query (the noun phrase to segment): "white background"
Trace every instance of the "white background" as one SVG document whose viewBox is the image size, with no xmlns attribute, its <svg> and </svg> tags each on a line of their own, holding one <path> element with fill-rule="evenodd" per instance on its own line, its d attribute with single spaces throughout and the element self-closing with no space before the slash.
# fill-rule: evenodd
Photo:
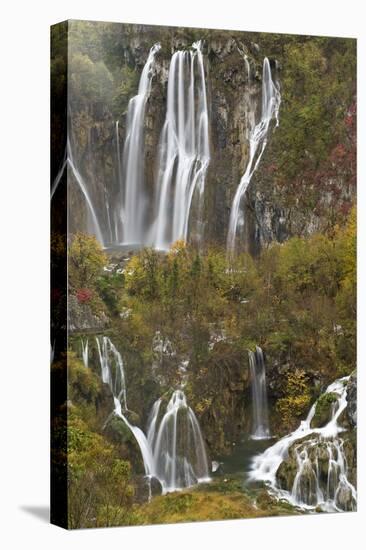
<svg viewBox="0 0 366 550">
<path fill-rule="evenodd" d="M 144 546 L 150 549 L 246 548 L 317 549 L 365 548 L 365 465 L 365 424 L 361 422 L 359 440 L 359 512 L 354 514 L 346 514 L 248 520 L 185 525 L 67 532 L 46 523 L 49 493 L 49 352 L 48 320 L 49 256 L 49 25 L 68 18 L 194 26 L 246 30 L 359 37 L 359 170 L 358 174 L 359 226 L 359 375 L 361 395 L 366 393 L 364 330 L 365 276 L 363 244 L 365 240 L 365 78 L 365 20 L 362 12 L 363 0 L 305 0 L 301 1 L 267 0 L 134 0 L 124 1 L 97 0 L 3 1 L 0 34 L 1 115 L 0 119 L 1 159 L 0 169 L 1 279 L 0 417 L 1 421 L 0 442 L 1 479 L 0 486 L 0 544 L 3 549 L 79 549 L 110 548 L 134 550 Z M 359 400 L 359 419 L 364 421 L 366 397 Z"/>
</svg>

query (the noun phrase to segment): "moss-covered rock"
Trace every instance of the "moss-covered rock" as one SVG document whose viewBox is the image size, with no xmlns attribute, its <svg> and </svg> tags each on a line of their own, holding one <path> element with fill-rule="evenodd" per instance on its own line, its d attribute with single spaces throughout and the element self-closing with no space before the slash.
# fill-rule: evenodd
<svg viewBox="0 0 366 550">
<path fill-rule="evenodd" d="M 311 423 L 311 428 L 319 428 L 324 426 L 331 420 L 333 413 L 333 408 L 338 399 L 337 394 L 333 393 L 323 393 L 318 399 L 316 403 L 315 413 Z"/>
<path fill-rule="evenodd" d="M 140 449 L 138 444 L 132 432 L 122 419 L 116 416 L 112 413 L 108 421 L 107 422 L 103 432 L 106 437 L 118 448 L 122 457 L 129 460 L 135 473 L 144 473 L 144 467 Z"/>
<path fill-rule="evenodd" d="M 351 376 L 348 382 L 347 387 L 347 403 L 348 401 L 347 409 L 347 413 L 349 422 L 352 427 L 357 427 L 357 375 L 355 371 Z"/>
</svg>

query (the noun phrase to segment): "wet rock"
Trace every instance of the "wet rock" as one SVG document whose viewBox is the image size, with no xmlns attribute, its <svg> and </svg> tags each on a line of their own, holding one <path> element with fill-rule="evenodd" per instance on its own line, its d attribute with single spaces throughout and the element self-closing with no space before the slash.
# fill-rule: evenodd
<svg viewBox="0 0 366 550">
<path fill-rule="evenodd" d="M 353 501 L 352 490 L 349 485 L 345 484 L 342 484 L 337 493 L 337 496 L 336 503 L 338 507 L 345 511 L 351 511 L 353 508 Z"/>
<path fill-rule="evenodd" d="M 334 393 L 325 393 L 319 397 L 316 404 L 315 414 L 311 423 L 311 428 L 318 428 L 323 427 L 328 424 L 331 419 L 333 415 L 333 408 L 337 402 L 338 396 Z"/>
<path fill-rule="evenodd" d="M 125 416 L 130 423 L 135 426 L 140 424 L 140 418 L 139 414 L 133 411 L 129 410 L 125 412 Z"/>
<path fill-rule="evenodd" d="M 293 485 L 297 470 L 297 462 L 294 454 L 290 448 L 289 454 L 287 459 L 282 462 L 277 472 L 276 477 L 280 487 L 285 490 L 291 490 Z"/>
<path fill-rule="evenodd" d="M 132 432 L 122 419 L 111 413 L 105 425 L 104 432 L 105 435 L 119 450 L 122 459 L 126 459 L 130 462 L 134 472 L 140 474 L 144 472 L 144 465 L 139 446 Z"/>
<path fill-rule="evenodd" d="M 216 474 L 223 473 L 223 462 L 219 462 L 214 460 L 211 464 L 211 469 L 212 473 L 218 473 Z"/>
<path fill-rule="evenodd" d="M 133 441 L 133 435 L 128 427 L 121 418 L 117 417 L 113 413 L 107 422 L 105 427 L 104 432 L 113 442 L 117 444 L 128 443 Z"/>
<path fill-rule="evenodd" d="M 351 376 L 348 382 L 347 387 L 347 403 L 348 401 L 347 410 L 348 420 L 352 427 L 357 427 L 357 376 L 355 371 Z"/>
<path fill-rule="evenodd" d="M 163 490 L 161 482 L 157 478 L 153 476 L 149 477 L 145 475 L 140 475 L 135 477 L 134 481 L 135 489 L 135 501 L 141 504 L 149 501 L 152 497 L 156 496 L 161 495 Z"/>
</svg>

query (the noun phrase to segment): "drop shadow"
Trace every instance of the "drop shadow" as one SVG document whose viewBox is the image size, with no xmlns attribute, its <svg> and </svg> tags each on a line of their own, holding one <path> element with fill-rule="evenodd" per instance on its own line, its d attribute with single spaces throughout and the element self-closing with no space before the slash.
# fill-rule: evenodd
<svg viewBox="0 0 366 550">
<path fill-rule="evenodd" d="M 20 506 L 20 509 L 25 512 L 37 518 L 43 522 L 49 523 L 50 521 L 50 510 L 49 506 Z"/>
</svg>

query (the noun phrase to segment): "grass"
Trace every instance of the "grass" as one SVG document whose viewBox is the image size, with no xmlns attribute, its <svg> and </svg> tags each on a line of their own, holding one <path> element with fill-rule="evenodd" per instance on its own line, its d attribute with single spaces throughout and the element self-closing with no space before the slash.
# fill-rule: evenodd
<svg viewBox="0 0 366 550">
<path fill-rule="evenodd" d="M 187 522 L 194 522 L 218 520 L 252 518 L 285 515 L 296 514 L 300 512 L 287 503 L 278 502 L 267 493 L 263 488 L 255 491 L 255 496 L 253 500 L 253 491 L 249 494 L 242 486 L 242 482 L 236 479 L 228 479 L 227 482 L 220 480 L 191 489 L 156 497 L 152 501 L 141 506 L 138 511 L 139 523 L 146 524 L 153 524 Z"/>
</svg>

